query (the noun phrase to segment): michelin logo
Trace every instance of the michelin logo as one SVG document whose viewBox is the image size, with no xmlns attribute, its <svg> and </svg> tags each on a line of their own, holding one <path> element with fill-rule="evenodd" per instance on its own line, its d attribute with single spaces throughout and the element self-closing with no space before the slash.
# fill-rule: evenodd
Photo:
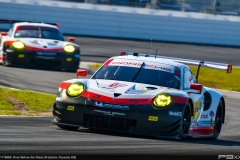
<svg viewBox="0 0 240 160">
<path fill-rule="evenodd" d="M 99 102 L 95 101 L 97 102 L 94 102 L 93 106 L 101 107 L 105 108 L 118 109 L 125 110 L 129 110 L 129 105 L 123 105 L 111 104 Z"/>
<path fill-rule="evenodd" d="M 174 111 L 169 111 L 169 115 L 176 116 L 182 116 L 182 112 L 174 112 L 176 111 L 172 112 Z"/>
</svg>

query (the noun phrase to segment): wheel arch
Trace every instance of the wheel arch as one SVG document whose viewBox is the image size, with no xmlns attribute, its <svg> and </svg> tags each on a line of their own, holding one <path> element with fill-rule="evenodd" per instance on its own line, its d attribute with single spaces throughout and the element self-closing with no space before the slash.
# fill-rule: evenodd
<svg viewBox="0 0 240 160">
<path fill-rule="evenodd" d="M 222 101 L 223 107 L 223 125 L 225 121 L 225 102 L 224 97 L 221 97 L 220 100 Z"/>
<path fill-rule="evenodd" d="M 188 100 L 189 104 L 190 102 L 191 115 L 192 117 L 194 114 L 193 110 L 194 112 L 194 106 L 193 101 L 190 97 Z"/>
</svg>

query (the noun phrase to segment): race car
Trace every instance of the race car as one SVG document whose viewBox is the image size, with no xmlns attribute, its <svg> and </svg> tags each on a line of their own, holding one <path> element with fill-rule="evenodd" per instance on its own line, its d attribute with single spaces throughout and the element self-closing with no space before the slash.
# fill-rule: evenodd
<svg viewBox="0 0 240 160">
<path fill-rule="evenodd" d="M 163 138 L 184 139 L 186 138 L 209 137 L 216 140 L 220 134 L 222 126 L 225 120 L 225 100 L 222 94 L 211 88 L 205 87 L 198 83 L 198 77 L 200 66 L 224 70 L 228 73 L 232 73 L 232 65 L 227 64 L 169 57 L 128 52 L 121 52 L 119 56 L 113 57 L 107 60 L 96 72 L 90 79 L 78 79 L 79 76 L 87 76 L 87 70 L 77 70 L 76 79 L 67 80 L 60 83 L 57 93 L 55 102 L 53 105 L 53 114 L 52 123 L 63 129 L 77 130 L 79 127 L 83 127 L 93 129 L 100 129 L 113 130 L 130 133 L 144 135 L 148 135 Z M 198 65 L 198 70 L 196 76 L 192 73 L 187 64 Z"/>
<path fill-rule="evenodd" d="M 48 68 L 64 70 L 72 70 L 76 71 L 79 67 L 80 59 L 80 48 L 78 44 L 72 43 L 76 40 L 72 37 L 68 37 L 68 41 L 64 41 L 64 37 L 58 27 L 60 25 L 51 23 L 49 24 L 45 23 L 33 22 L 24 22 L 13 20 L 0 20 L 0 23 L 11 23 L 12 25 L 8 32 L 0 32 L 0 63 L 6 66 L 12 66 L 35 67 Z"/>
</svg>

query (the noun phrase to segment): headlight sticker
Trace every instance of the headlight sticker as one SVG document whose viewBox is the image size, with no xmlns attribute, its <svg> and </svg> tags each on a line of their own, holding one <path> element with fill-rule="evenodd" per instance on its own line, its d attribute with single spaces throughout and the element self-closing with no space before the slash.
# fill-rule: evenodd
<svg viewBox="0 0 240 160">
<path fill-rule="evenodd" d="M 75 47 L 72 45 L 69 44 L 64 46 L 64 50 L 69 53 L 73 53 L 75 51 Z"/>
<path fill-rule="evenodd" d="M 72 97 L 76 97 L 83 93 L 84 89 L 84 87 L 82 83 L 72 83 L 67 89 L 67 94 Z"/>
</svg>

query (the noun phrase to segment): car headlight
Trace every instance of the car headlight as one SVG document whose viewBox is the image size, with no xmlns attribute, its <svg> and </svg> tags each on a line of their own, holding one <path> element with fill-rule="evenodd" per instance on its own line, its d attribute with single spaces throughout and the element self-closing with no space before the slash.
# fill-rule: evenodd
<svg viewBox="0 0 240 160">
<path fill-rule="evenodd" d="M 23 49 L 24 47 L 24 43 L 20 41 L 17 41 L 13 42 L 12 46 L 17 49 Z"/>
<path fill-rule="evenodd" d="M 159 107 L 164 107 L 170 104 L 172 100 L 171 96 L 167 94 L 159 94 L 154 98 L 153 102 L 154 106 Z"/>
<path fill-rule="evenodd" d="M 74 46 L 69 44 L 69 45 L 64 46 L 64 50 L 69 53 L 71 53 L 75 51 L 75 47 Z"/>
<path fill-rule="evenodd" d="M 75 97 L 80 95 L 84 90 L 84 85 L 81 83 L 72 83 L 67 89 L 67 94 L 72 97 Z"/>
</svg>

